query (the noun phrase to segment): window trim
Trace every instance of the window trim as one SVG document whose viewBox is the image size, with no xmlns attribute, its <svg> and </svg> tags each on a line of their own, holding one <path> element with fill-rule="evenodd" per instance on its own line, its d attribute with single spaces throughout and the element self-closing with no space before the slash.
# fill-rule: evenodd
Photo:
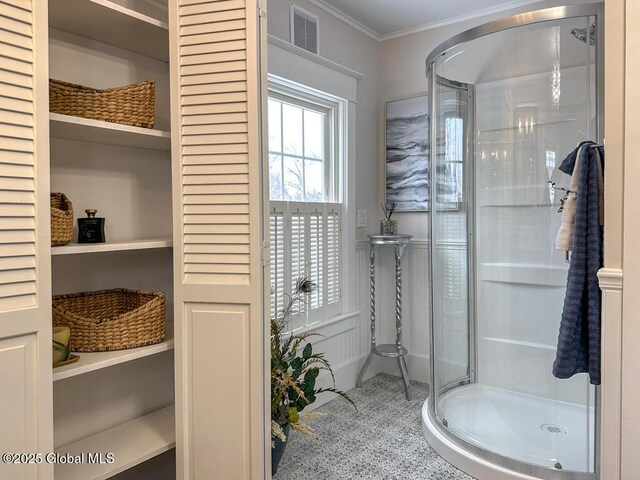
<svg viewBox="0 0 640 480">
<path fill-rule="evenodd" d="M 333 127 L 335 123 L 335 107 L 332 107 L 310 102 L 292 95 L 270 90 L 268 98 L 297 107 L 323 114 L 325 118 L 324 158 L 319 158 L 307 156 L 303 148 L 303 155 L 298 155 L 284 152 L 283 111 L 280 112 L 280 151 L 268 150 L 269 154 L 291 157 L 306 160 L 315 160 L 324 162 L 324 170 L 323 195 L 327 202 L 332 202 L 336 199 L 335 184 L 335 180 L 331 177 L 336 175 L 337 171 L 336 162 L 339 161 L 335 151 L 331 147 L 334 136 Z M 304 128 L 304 119 L 302 131 L 303 143 L 305 135 Z M 269 199 L 272 201 L 287 201 L 285 200 L 279 200 Z M 282 178 L 284 182 L 284 172 L 282 172 Z"/>
<path fill-rule="evenodd" d="M 355 244 L 351 245 L 355 231 L 351 231 L 351 226 L 348 221 L 355 204 L 355 190 L 349 193 L 348 184 L 355 188 L 352 170 L 355 164 L 355 152 L 352 148 L 355 144 L 355 104 L 346 99 L 300 84 L 272 74 L 268 74 L 268 97 L 281 95 L 296 98 L 313 106 L 331 109 L 331 128 L 327 130 L 327 140 L 333 148 L 327 148 L 327 152 L 331 152 L 332 159 L 330 173 L 333 181 L 325 184 L 332 185 L 333 191 L 326 203 L 339 203 L 342 207 L 340 218 L 341 233 L 340 238 L 340 305 L 338 311 L 333 311 L 319 319 L 314 319 L 300 328 L 306 329 L 329 321 L 352 310 L 355 304 L 355 286 L 348 281 L 353 278 L 348 267 L 355 261 Z"/>
<path fill-rule="evenodd" d="M 325 144 L 325 160 L 328 164 L 325 170 L 325 188 L 330 187 L 325 201 L 344 204 L 347 197 L 344 188 L 347 156 L 344 151 L 346 132 L 342 131 L 346 109 L 346 101 L 324 92 L 269 74 L 268 79 L 268 97 L 274 97 L 278 100 L 318 111 L 327 111 L 327 120 Z M 286 101 L 290 99 L 296 99 L 296 103 Z"/>
</svg>

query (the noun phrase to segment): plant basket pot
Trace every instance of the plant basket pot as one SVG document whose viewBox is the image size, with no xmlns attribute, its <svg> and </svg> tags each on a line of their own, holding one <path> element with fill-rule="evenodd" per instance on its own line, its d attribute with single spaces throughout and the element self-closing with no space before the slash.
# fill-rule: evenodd
<svg viewBox="0 0 640 480">
<path fill-rule="evenodd" d="M 155 81 L 152 80 L 126 86 L 106 89 L 97 89 L 58 80 L 50 79 L 49 83 L 50 103 L 50 112 L 140 127 L 154 128 L 155 90 Z"/>
<path fill-rule="evenodd" d="M 163 342 L 165 334 L 165 293 L 161 292 L 121 289 L 108 290 L 62 295 L 53 297 L 53 326 L 67 326 L 71 328 L 70 350 L 77 352 L 96 352 L 128 349 Z"/>
<path fill-rule="evenodd" d="M 284 442 L 278 438 L 274 438 L 274 445 L 271 450 L 272 468 L 272 477 L 276 474 L 287 444 L 289 439 L 290 429 L 290 425 L 288 422 L 283 428 L 286 439 Z"/>
<path fill-rule="evenodd" d="M 70 243 L 73 238 L 73 224 L 74 216 L 72 202 L 62 193 L 51 193 L 50 198 L 51 226 L 51 245 L 54 246 L 64 245 Z"/>
</svg>

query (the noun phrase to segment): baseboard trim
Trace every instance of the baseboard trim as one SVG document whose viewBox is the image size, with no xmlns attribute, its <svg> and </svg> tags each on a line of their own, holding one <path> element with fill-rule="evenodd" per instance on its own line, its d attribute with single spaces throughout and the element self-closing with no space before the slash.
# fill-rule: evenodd
<svg viewBox="0 0 640 480">
<path fill-rule="evenodd" d="M 336 388 L 346 392 L 356 387 L 357 377 L 368 356 L 368 352 L 366 355 L 342 363 L 333 368 L 336 382 Z M 411 380 L 429 384 L 430 372 L 429 356 L 421 354 L 413 354 L 409 353 L 406 358 L 409 375 Z M 367 370 L 364 377 L 364 381 L 369 379 L 380 373 L 383 373 L 400 377 L 400 372 L 397 363 L 395 359 L 384 358 L 376 356 Z M 335 398 L 335 394 L 326 393 L 318 396 L 316 402 L 308 408 L 311 410 L 320 407 Z M 331 386 L 331 377 L 327 372 L 323 372 L 318 378 L 316 385 L 325 388 Z"/>
<path fill-rule="evenodd" d="M 368 355 L 367 355 L 347 361 L 333 367 L 335 379 L 335 384 L 337 389 L 346 392 L 356 387 L 357 379 L 359 373 Z M 308 408 L 310 410 L 317 408 L 334 399 L 337 395 L 330 393 L 323 393 L 318 396 L 316 402 Z M 316 386 L 326 388 L 332 386 L 331 377 L 328 372 L 324 372 L 317 378 Z M 372 364 L 367 370 L 364 379 L 365 381 L 379 373 Z"/>
<path fill-rule="evenodd" d="M 429 355 L 410 353 L 406 356 L 407 368 L 411 380 L 423 383 L 430 383 L 430 370 Z M 372 362 L 373 365 L 377 365 L 378 372 L 396 376 L 401 376 L 397 361 L 393 359 L 378 357 L 375 362 Z"/>
</svg>

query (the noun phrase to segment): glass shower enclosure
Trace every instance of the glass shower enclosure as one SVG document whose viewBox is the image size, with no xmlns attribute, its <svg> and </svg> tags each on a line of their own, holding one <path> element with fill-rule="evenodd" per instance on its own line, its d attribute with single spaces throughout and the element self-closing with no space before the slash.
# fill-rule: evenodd
<svg viewBox="0 0 640 480">
<path fill-rule="evenodd" d="M 567 255 L 554 247 L 561 220 L 560 205 L 571 178 L 558 170 L 560 163 L 582 140 L 602 140 L 602 5 L 581 5 L 535 11 L 483 25 L 449 40 L 432 52 L 427 62 L 431 105 L 431 275 L 432 279 L 431 354 L 432 392 L 423 411 L 425 435 L 444 457 L 456 464 L 455 449 L 486 463 L 533 478 L 562 479 L 595 479 L 597 391 L 583 374 L 564 381 L 553 377 L 552 370 L 568 271 Z M 479 469 L 467 472 L 480 478 L 502 478 Z"/>
</svg>

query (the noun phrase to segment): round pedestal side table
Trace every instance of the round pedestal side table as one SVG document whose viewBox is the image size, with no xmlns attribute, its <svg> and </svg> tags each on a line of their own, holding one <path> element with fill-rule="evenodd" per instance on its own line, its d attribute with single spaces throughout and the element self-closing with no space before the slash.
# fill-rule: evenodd
<svg viewBox="0 0 640 480">
<path fill-rule="evenodd" d="M 410 243 L 412 235 L 369 235 L 370 251 L 370 296 L 371 350 L 358 376 L 357 384 L 360 388 L 365 373 L 375 355 L 397 359 L 404 384 L 406 400 L 411 400 L 411 393 L 405 357 L 408 351 L 402 344 L 402 259 L 405 247 Z M 376 250 L 377 246 L 394 246 L 395 260 L 395 306 L 396 340 L 395 344 L 376 344 L 376 291 L 375 286 Z"/>
</svg>

